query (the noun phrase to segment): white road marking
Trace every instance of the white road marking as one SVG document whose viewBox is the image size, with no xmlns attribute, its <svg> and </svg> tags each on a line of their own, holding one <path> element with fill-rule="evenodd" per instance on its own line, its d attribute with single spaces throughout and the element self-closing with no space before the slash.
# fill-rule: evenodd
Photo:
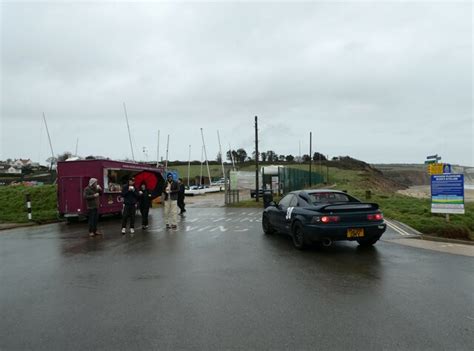
<svg viewBox="0 0 474 351">
<path fill-rule="evenodd" d="M 222 226 L 217 226 L 219 227 L 215 227 L 212 229 L 208 231 L 213 232 L 219 229 L 221 231 L 219 232 L 224 232 L 228 230 L 226 228 Z"/>
<path fill-rule="evenodd" d="M 397 232 L 403 236 L 409 236 L 412 235 L 408 233 L 399 227 L 395 225 L 395 224 L 386 220 L 387 225 Z"/>
</svg>

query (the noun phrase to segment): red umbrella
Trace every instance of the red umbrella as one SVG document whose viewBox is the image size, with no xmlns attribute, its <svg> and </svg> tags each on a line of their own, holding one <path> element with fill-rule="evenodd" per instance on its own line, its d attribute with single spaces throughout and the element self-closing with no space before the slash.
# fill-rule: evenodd
<svg viewBox="0 0 474 351">
<path fill-rule="evenodd" d="M 147 171 L 143 171 L 135 175 L 135 184 L 139 187 L 143 184 L 145 184 L 146 188 L 151 191 L 152 190 L 157 186 L 158 181 L 158 177 L 156 173 Z"/>
</svg>

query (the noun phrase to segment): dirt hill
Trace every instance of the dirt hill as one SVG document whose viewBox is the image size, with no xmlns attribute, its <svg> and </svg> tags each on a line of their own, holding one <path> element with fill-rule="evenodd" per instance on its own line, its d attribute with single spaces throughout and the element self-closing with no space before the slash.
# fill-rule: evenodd
<svg viewBox="0 0 474 351">
<path fill-rule="evenodd" d="M 347 170 L 358 171 L 359 175 L 359 185 L 367 189 L 374 189 L 386 192 L 394 192 L 402 189 L 406 189 L 408 186 L 406 179 L 397 177 L 390 177 L 382 171 L 363 161 L 352 158 L 348 156 L 344 156 L 328 162 L 328 166 Z"/>
</svg>

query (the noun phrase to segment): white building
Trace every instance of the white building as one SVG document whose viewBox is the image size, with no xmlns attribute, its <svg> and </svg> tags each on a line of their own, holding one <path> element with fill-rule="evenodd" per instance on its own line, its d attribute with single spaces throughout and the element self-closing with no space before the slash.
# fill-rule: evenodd
<svg viewBox="0 0 474 351">
<path fill-rule="evenodd" d="M 20 174 L 22 173 L 21 169 L 18 169 L 12 166 L 11 167 L 7 169 L 6 173 L 11 174 Z"/>
</svg>

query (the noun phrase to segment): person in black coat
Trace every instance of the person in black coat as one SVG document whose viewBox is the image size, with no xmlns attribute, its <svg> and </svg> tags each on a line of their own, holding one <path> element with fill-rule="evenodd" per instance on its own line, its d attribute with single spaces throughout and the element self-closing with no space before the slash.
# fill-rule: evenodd
<svg viewBox="0 0 474 351">
<path fill-rule="evenodd" d="M 185 196 L 185 187 L 183 183 L 182 178 L 179 178 L 178 181 L 179 190 L 178 191 L 177 205 L 180 209 L 180 215 L 184 214 L 185 211 L 186 213 L 184 200 Z"/>
<path fill-rule="evenodd" d="M 148 227 L 148 218 L 149 210 L 151 206 L 152 196 L 146 187 L 146 186 L 143 182 L 140 187 L 139 196 L 140 194 L 139 203 L 139 207 L 142 218 L 142 229 L 147 229 Z"/>
<path fill-rule="evenodd" d="M 136 205 L 138 201 L 139 197 L 139 193 L 134 186 L 134 178 L 130 178 L 127 184 L 123 186 L 121 195 L 123 199 L 124 204 L 122 216 L 122 234 L 126 234 L 126 229 L 128 218 L 130 218 L 130 233 L 133 234 L 134 232 L 135 215 L 136 211 Z"/>
</svg>

